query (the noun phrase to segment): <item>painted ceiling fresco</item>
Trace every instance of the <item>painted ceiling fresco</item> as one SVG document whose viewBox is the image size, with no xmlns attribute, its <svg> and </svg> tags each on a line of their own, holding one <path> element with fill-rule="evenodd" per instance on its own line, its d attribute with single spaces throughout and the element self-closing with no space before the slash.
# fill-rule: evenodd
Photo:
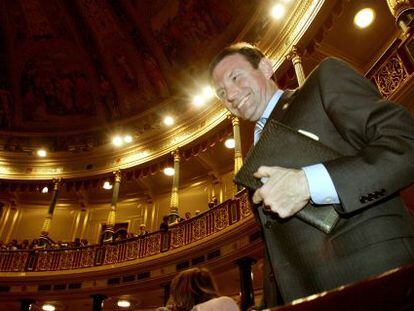
<svg viewBox="0 0 414 311">
<path fill-rule="evenodd" d="M 195 80 L 202 75 L 208 61 L 223 45 L 232 41 L 241 30 L 257 5 L 257 1 L 229 0 L 171 0 L 167 1 L 129 0 L 7 0 L 1 1 L 0 16 L 0 133 L 7 133 L 8 139 L 18 143 L 3 142 L 6 147 L 10 145 L 11 150 L 25 144 L 25 132 L 32 135 L 56 136 L 95 130 L 139 116 L 168 100 L 180 102 L 188 96 L 187 91 Z"/>
</svg>

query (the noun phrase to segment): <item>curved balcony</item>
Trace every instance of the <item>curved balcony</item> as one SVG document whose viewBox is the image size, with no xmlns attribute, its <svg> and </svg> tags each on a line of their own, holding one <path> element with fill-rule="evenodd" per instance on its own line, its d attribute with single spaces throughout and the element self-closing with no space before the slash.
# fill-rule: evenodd
<svg viewBox="0 0 414 311">
<path fill-rule="evenodd" d="M 234 198 L 226 201 L 202 214 L 173 226 L 166 232 L 158 231 L 142 236 L 102 245 L 93 245 L 85 247 L 60 249 L 14 250 L 0 252 L 0 272 L 37 272 L 67 270 L 79 269 L 118 264 L 141 259 L 151 260 L 153 256 L 181 249 L 189 245 L 196 245 L 223 231 L 228 231 L 253 217 L 250 209 L 247 197 L 247 192 L 243 191 Z"/>
</svg>

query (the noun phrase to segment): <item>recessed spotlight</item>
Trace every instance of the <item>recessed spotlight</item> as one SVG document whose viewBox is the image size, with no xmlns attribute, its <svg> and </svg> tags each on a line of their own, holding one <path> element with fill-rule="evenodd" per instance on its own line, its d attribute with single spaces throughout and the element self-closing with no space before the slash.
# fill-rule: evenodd
<svg viewBox="0 0 414 311">
<path fill-rule="evenodd" d="M 56 309 L 54 305 L 49 304 L 45 304 L 43 305 L 42 306 L 42 310 L 47 311 L 55 311 L 55 309 Z"/>
<path fill-rule="evenodd" d="M 48 187 L 46 186 L 44 187 L 43 187 L 41 192 L 44 193 L 48 193 Z"/>
<path fill-rule="evenodd" d="M 372 24 L 375 18 L 375 13 L 373 9 L 371 8 L 364 8 L 354 15 L 354 23 L 357 27 L 361 28 L 365 28 Z"/>
<path fill-rule="evenodd" d="M 113 186 L 112 185 L 109 181 L 105 181 L 103 185 L 103 188 L 107 190 L 113 189 L 112 188 Z"/>
<path fill-rule="evenodd" d="M 193 99 L 193 103 L 195 106 L 200 107 L 200 106 L 204 105 L 205 101 L 203 97 L 198 95 L 196 96 L 194 96 Z"/>
<path fill-rule="evenodd" d="M 40 157 L 46 157 L 47 155 L 47 151 L 44 149 L 38 149 L 37 151 L 37 155 Z"/>
<path fill-rule="evenodd" d="M 130 307 L 131 303 L 127 300 L 118 300 L 117 305 L 120 307 L 125 308 Z"/>
<path fill-rule="evenodd" d="M 207 86 L 203 88 L 203 95 L 206 99 L 210 99 L 214 97 L 215 94 L 213 88 L 211 86 Z"/>
<path fill-rule="evenodd" d="M 131 135 L 125 135 L 123 139 L 125 143 L 131 143 L 133 139 Z"/>
<path fill-rule="evenodd" d="M 230 138 L 226 140 L 225 143 L 224 143 L 227 148 L 231 149 L 235 148 L 235 140 L 232 138 Z"/>
<path fill-rule="evenodd" d="M 285 9 L 283 5 L 281 4 L 277 4 L 273 6 L 271 10 L 271 16 L 275 19 L 280 19 L 284 16 L 285 12 Z"/>
<path fill-rule="evenodd" d="M 174 124 L 174 119 L 170 116 L 166 116 L 163 121 L 165 125 L 170 126 Z"/>
<path fill-rule="evenodd" d="M 165 167 L 163 171 L 165 175 L 169 176 L 173 176 L 175 172 L 174 168 L 170 167 Z"/>
<path fill-rule="evenodd" d="M 123 142 L 123 141 L 122 137 L 121 137 L 117 135 L 118 136 L 114 136 L 112 140 L 113 145 L 118 146 L 116 147 L 122 146 Z"/>
</svg>

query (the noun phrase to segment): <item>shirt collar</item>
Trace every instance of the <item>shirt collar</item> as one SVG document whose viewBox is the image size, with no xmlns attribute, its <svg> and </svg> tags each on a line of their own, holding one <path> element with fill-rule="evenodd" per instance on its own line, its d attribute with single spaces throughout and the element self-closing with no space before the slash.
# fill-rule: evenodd
<svg viewBox="0 0 414 311">
<path fill-rule="evenodd" d="M 278 89 L 269 101 L 261 117 L 261 118 L 265 118 L 268 119 L 279 101 L 284 92 L 283 90 Z"/>
</svg>

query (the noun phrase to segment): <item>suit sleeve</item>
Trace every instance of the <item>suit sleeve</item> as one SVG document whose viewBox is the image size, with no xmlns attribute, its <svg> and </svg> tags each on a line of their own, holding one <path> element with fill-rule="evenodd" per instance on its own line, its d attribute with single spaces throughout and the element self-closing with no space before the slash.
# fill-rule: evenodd
<svg viewBox="0 0 414 311">
<path fill-rule="evenodd" d="M 326 112 L 342 138 L 355 148 L 356 153 L 323 163 L 329 172 L 342 204 L 340 213 L 350 213 L 374 204 L 385 199 L 414 182 L 414 121 L 406 109 L 382 98 L 373 84 L 357 73 L 346 64 L 336 59 L 331 58 L 322 62 L 317 72 L 322 103 Z"/>
</svg>

